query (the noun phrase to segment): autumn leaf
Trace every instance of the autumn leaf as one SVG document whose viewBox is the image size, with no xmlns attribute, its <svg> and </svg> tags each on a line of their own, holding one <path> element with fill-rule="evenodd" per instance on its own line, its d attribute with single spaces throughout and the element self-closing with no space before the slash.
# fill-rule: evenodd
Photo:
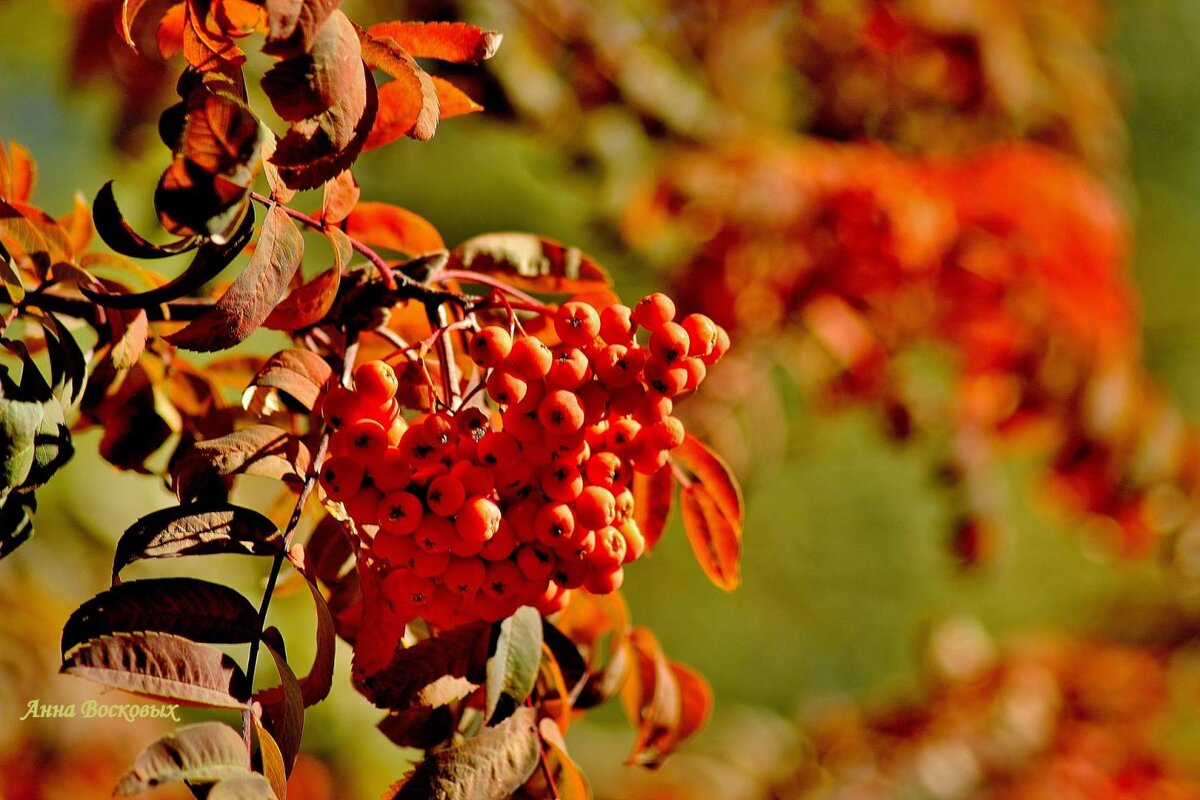
<svg viewBox="0 0 1200 800">
<path fill-rule="evenodd" d="M 714 584 L 728 591 L 735 589 L 740 581 L 740 563 L 744 505 L 740 488 L 727 464 L 694 436 L 687 434 L 682 445 L 672 452 L 672 458 L 694 476 L 681 490 L 680 499 L 685 530 L 698 562 Z"/>
</svg>

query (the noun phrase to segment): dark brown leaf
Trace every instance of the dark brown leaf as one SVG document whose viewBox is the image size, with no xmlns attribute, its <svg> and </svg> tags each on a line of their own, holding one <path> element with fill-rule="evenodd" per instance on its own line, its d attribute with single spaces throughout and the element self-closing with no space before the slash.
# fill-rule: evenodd
<svg viewBox="0 0 1200 800">
<path fill-rule="evenodd" d="M 443 743 L 452 735 L 454 727 L 454 717 L 449 706 L 439 706 L 435 708 L 422 707 L 410 710 L 392 711 L 376 726 L 397 747 L 428 749 Z"/>
<path fill-rule="evenodd" d="M 305 579 L 314 602 L 316 614 L 316 650 L 312 667 L 307 675 L 299 680 L 304 707 L 309 707 L 325 699 L 331 690 L 335 658 L 336 638 L 333 621 L 327 602 L 311 574 L 311 568 L 307 565 L 304 547 L 295 544 L 289 554 L 292 564 Z M 264 705 L 280 703 L 283 698 L 282 693 L 285 687 L 276 687 L 260 693 L 260 698 Z"/>
<path fill-rule="evenodd" d="M 255 475 L 280 480 L 302 480 L 307 473 L 311 459 L 307 448 L 298 438 L 279 428 L 268 425 L 254 425 L 218 438 L 198 442 L 180 460 L 174 470 L 174 488 L 181 500 L 189 500 L 212 489 L 214 484 L 236 475 Z"/>
<path fill-rule="evenodd" d="M 114 579 L 123 567 L 138 559 L 175 557 L 216 553 L 236 553 L 254 555 L 276 555 L 282 547 L 282 538 L 274 523 L 260 513 L 247 508 L 222 503 L 184 505 L 157 511 L 143 517 L 126 530 L 117 544 L 113 566 Z"/>
<path fill-rule="evenodd" d="M 245 677 L 237 663 L 217 649 L 169 634 L 152 632 L 141 632 L 97 637 L 74 649 L 64 660 L 60 671 L 132 693 L 158 699 L 169 699 L 190 706 L 241 709 L 246 701 Z"/>
<path fill-rule="evenodd" d="M 270 690 L 270 699 L 265 703 L 266 693 L 260 693 L 255 697 L 261 703 L 268 728 L 277 742 L 285 773 L 290 775 L 300 749 L 303 736 L 305 703 L 301 687 L 285 657 L 268 643 L 266 647 L 272 656 L 281 678 L 281 685 Z"/>
<path fill-rule="evenodd" d="M 262 405 L 261 394 L 278 391 L 286 394 L 305 409 L 311 411 L 322 389 L 332 376 L 332 370 L 324 359 L 310 350 L 293 348 L 276 353 L 268 359 L 253 379 L 243 398 L 244 405 L 253 411 L 253 405 Z M 246 402 L 247 398 L 259 398 L 252 404 Z"/>
<path fill-rule="evenodd" d="M 364 674 L 356 656 L 353 675 L 356 685 L 378 708 L 395 709 L 410 709 L 423 706 L 436 707 L 464 697 L 484 683 L 491 629 L 491 623 L 477 622 L 459 627 L 422 641 L 408 648 L 398 647 L 384 668 L 371 674 Z"/>
<path fill-rule="evenodd" d="M 222 585 L 188 577 L 173 577 L 131 581 L 114 586 L 82 604 L 70 617 L 63 629 L 61 647 L 63 656 L 76 645 L 101 635 L 142 631 L 153 631 L 181 636 L 197 641 L 213 643 L 238 643 L 252 641 L 258 634 L 258 612 L 240 593 Z"/>
<path fill-rule="evenodd" d="M 226 349 L 242 341 L 259 327 L 281 299 L 302 261 L 304 249 L 304 239 L 296 225 L 280 206 L 272 206 L 268 212 L 256 247 L 246 268 L 210 310 L 181 330 L 167 338 L 172 344 L 185 349 L 206 352 Z"/>
<path fill-rule="evenodd" d="M 108 181 L 99 191 L 93 205 L 92 213 L 96 230 L 104 242 L 115 251 L 124 255 L 140 258 L 164 258 L 196 247 L 197 237 L 186 237 L 164 245 L 154 245 L 135 232 L 125 220 L 116 203 L 112 188 L 112 181 Z"/>
</svg>

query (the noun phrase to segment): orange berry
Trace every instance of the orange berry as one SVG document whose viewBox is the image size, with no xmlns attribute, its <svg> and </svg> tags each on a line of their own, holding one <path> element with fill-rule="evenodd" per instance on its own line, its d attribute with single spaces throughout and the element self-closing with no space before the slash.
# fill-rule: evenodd
<svg viewBox="0 0 1200 800">
<path fill-rule="evenodd" d="M 468 344 L 468 353 L 471 359 L 478 365 L 485 368 L 493 368 L 502 364 L 509 355 L 513 345 L 512 337 L 507 329 L 497 326 L 487 326 L 472 336 Z"/>
<path fill-rule="evenodd" d="M 544 505 L 537 513 L 533 521 L 533 529 L 538 540 L 544 544 L 553 547 L 569 539 L 575 530 L 575 519 L 573 510 L 566 504 Z"/>
<path fill-rule="evenodd" d="M 694 313 L 686 316 L 680 323 L 689 336 L 689 349 L 687 355 L 693 357 L 703 357 L 711 353 L 716 344 L 717 336 L 717 326 L 709 317 L 703 314 Z"/>
<path fill-rule="evenodd" d="M 573 508 L 576 520 L 579 525 L 587 529 L 596 530 L 609 525 L 613 522 L 616 513 L 615 500 L 613 493 L 604 487 L 592 485 L 584 488 L 578 498 L 574 501 Z"/>
<path fill-rule="evenodd" d="M 562 434 L 580 430 L 583 425 L 585 417 L 584 411 L 576 395 L 563 389 L 559 389 L 547 394 L 540 403 L 538 409 L 538 417 L 543 426 L 551 433 Z"/>
<path fill-rule="evenodd" d="M 526 336 L 515 341 L 504 363 L 505 368 L 511 371 L 527 382 L 544 379 L 553 362 L 553 356 L 549 347 L 536 337 Z"/>
<path fill-rule="evenodd" d="M 621 566 L 624 562 L 627 551 L 627 541 L 617 528 L 610 526 L 606 526 L 596 531 L 596 546 L 588 558 L 594 571 L 607 572 Z"/>
<path fill-rule="evenodd" d="M 370 361 L 359 365 L 353 372 L 355 389 L 364 399 L 377 404 L 381 404 L 393 398 L 399 386 L 399 381 L 392 367 L 383 361 Z"/>
<path fill-rule="evenodd" d="M 690 339 L 688 333 L 682 326 L 672 322 L 665 322 L 656 329 L 651 335 L 648 343 L 650 352 L 653 358 L 659 359 L 669 364 L 675 364 L 687 358 L 690 345 Z"/>
<path fill-rule="evenodd" d="M 570 502 L 577 498 L 583 489 L 583 479 L 578 469 L 568 465 L 554 465 L 542 472 L 540 484 L 543 492 L 550 499 L 562 503 Z"/>
<path fill-rule="evenodd" d="M 706 365 L 711 366 L 721 359 L 728 350 L 731 345 L 728 333 L 723 327 L 718 326 L 716 337 L 713 348 L 706 356 L 701 358 Z"/>
<path fill-rule="evenodd" d="M 589 376 L 590 363 L 583 351 L 576 348 L 567 348 L 554 353 L 553 362 L 546 376 L 546 384 L 550 388 L 574 390 L 582 386 Z"/>
<path fill-rule="evenodd" d="M 629 344 L 633 339 L 635 326 L 631 318 L 632 310 L 627 305 L 616 304 L 604 308 L 600 313 L 600 335 L 607 344 Z"/>
<path fill-rule="evenodd" d="M 452 475 L 443 475 L 433 480 L 429 485 L 426 496 L 426 502 L 430 510 L 443 517 L 449 517 L 456 513 L 466 499 L 466 492 L 462 482 Z"/>
<path fill-rule="evenodd" d="M 618 566 L 614 570 L 607 572 L 594 572 L 588 575 L 584 583 L 584 589 L 593 594 L 608 594 L 620 588 L 623 583 L 624 574 L 622 567 Z"/>
<path fill-rule="evenodd" d="M 643 375 L 646 384 L 659 393 L 668 396 L 673 396 L 681 392 L 687 384 L 688 378 L 688 371 L 681 366 L 653 357 L 647 362 Z"/>
<path fill-rule="evenodd" d="M 503 599 L 513 597 L 519 590 L 524 582 L 524 577 L 514 562 L 505 560 L 488 563 L 486 567 L 486 575 L 481 588 L 482 594 L 495 599 Z"/>
<path fill-rule="evenodd" d="M 656 292 L 642 298 L 633 309 L 631 319 L 646 330 L 654 331 L 675 317 L 675 306 L 672 300 L 664 294 Z"/>
<path fill-rule="evenodd" d="M 501 405 L 511 405 L 520 402 L 526 394 L 527 386 L 525 381 L 508 370 L 498 369 L 492 371 L 486 382 L 486 390 L 488 395 L 497 403 Z"/>
<path fill-rule="evenodd" d="M 600 317 L 594 307 L 587 303 L 575 301 L 562 304 L 554 318 L 554 327 L 561 340 L 569 346 L 578 347 L 591 343 L 600 332 Z"/>
<path fill-rule="evenodd" d="M 338 432 L 337 437 L 343 437 L 342 452 L 366 465 L 376 462 L 383 457 L 389 448 L 388 433 L 384 426 L 374 419 L 365 418 L 354 421 Z"/>
</svg>

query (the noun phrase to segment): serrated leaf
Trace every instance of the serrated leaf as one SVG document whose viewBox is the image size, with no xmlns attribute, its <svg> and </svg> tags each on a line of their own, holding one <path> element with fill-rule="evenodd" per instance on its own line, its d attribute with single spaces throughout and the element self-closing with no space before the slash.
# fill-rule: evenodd
<svg viewBox="0 0 1200 800">
<path fill-rule="evenodd" d="M 452 270 L 468 270 L 502 278 L 513 285 L 531 291 L 556 294 L 574 294 L 608 288 L 612 280 L 602 266 L 576 248 L 565 246 L 552 240 L 526 233 L 492 233 L 469 239 L 451 250 L 448 268 Z"/>
<path fill-rule="evenodd" d="M 243 775 L 248 772 L 248 756 L 241 735 L 230 726 L 219 722 L 205 722 L 182 727 L 153 743 L 139 754 L 131 770 L 120 779 L 114 791 L 116 796 L 131 796 L 165 783 L 185 780 L 197 783 L 211 782 Z"/>
<path fill-rule="evenodd" d="M 325 232 L 331 243 L 334 254 L 334 264 L 332 268 L 321 273 L 307 283 L 299 287 L 280 302 L 264 322 L 263 326 L 269 329 L 291 331 L 317 324 L 330 312 L 337 297 L 343 274 L 352 256 L 352 247 L 346 233 L 339 228 L 329 228 Z"/>
<path fill-rule="evenodd" d="M 368 67 L 382 69 L 394 79 L 379 90 L 379 107 L 376 119 L 364 149 L 369 150 L 381 146 L 402 136 L 408 136 L 423 141 L 431 139 L 435 133 L 440 115 L 438 91 L 430 75 L 418 65 L 414 58 L 391 38 L 376 36 L 358 29 L 364 62 Z"/>
<path fill-rule="evenodd" d="M 380 23 L 372 26 L 367 30 L 372 36 L 391 38 L 414 57 L 431 58 L 448 62 L 477 64 L 493 56 L 501 44 L 502 34 L 459 22 L 420 22 L 395 21 Z"/>
<path fill-rule="evenodd" d="M 276 391 L 284 393 L 305 409 L 311 411 L 323 388 L 333 375 L 332 370 L 326 361 L 312 351 L 293 348 L 276 353 L 267 360 L 252 380 L 244 398 L 243 406 L 250 410 L 266 404 L 261 395 Z M 247 397 L 258 397 L 259 401 L 252 403 L 245 403 Z"/>
<path fill-rule="evenodd" d="M 279 800 L 267 778 L 261 775 L 250 773 L 224 779 L 213 785 L 206 796 L 206 800 Z"/>
<path fill-rule="evenodd" d="M 177 496 L 182 500 L 192 499 L 208 492 L 212 487 L 235 475 L 255 475 L 280 480 L 302 480 L 307 473 L 311 459 L 307 447 L 295 436 L 279 428 L 269 425 L 254 425 L 218 438 L 197 442 L 174 466 L 174 485 Z"/>
<path fill-rule="evenodd" d="M 216 553 L 230 553 L 254 555 L 274 555 L 280 552 L 284 542 L 274 523 L 263 515 L 253 510 L 225 503 L 183 505 L 154 512 L 140 519 L 126 530 L 116 546 L 113 568 L 114 577 L 128 564 L 135 560 L 151 558 L 165 558 Z"/>
<path fill-rule="evenodd" d="M 392 786 L 384 795 L 384 800 L 428 800 L 432 798 L 483 800 L 505 800 L 526 781 L 538 765 L 539 745 L 535 729 L 536 713 L 532 708 L 522 707 L 508 719 L 496 727 L 486 728 L 482 733 L 458 746 L 430 753 L 399 783 Z"/>
<path fill-rule="evenodd" d="M 681 490 L 680 499 L 685 532 L 701 567 L 713 583 L 727 591 L 735 589 L 740 581 L 741 540 L 744 515 L 744 505 L 739 485 L 725 462 L 691 434 L 686 434 L 684 443 L 672 452 L 672 459 L 692 474 L 693 480 Z"/>
<path fill-rule="evenodd" d="M 424 706 L 435 707 L 460 699 L 476 689 L 486 678 L 485 670 L 492 627 L 490 623 L 475 622 L 450 630 L 406 648 L 399 647 L 386 665 L 375 673 L 365 674 L 356 656 L 353 677 L 361 692 L 379 708 L 394 709 L 409 709 Z"/>
<path fill-rule="evenodd" d="M 249 642 L 258 636 L 258 612 L 245 597 L 228 587 L 194 578 L 173 577 L 131 581 L 114 586 L 85 602 L 73 612 L 63 629 L 61 647 L 63 655 L 79 644 L 102 635 L 148 631 L 173 634 L 196 641 L 212 643 L 234 643 Z"/>
<path fill-rule="evenodd" d="M 333 619 L 328 605 L 312 574 L 311 568 L 306 561 L 297 562 L 297 558 L 306 559 L 303 548 L 294 545 L 289 555 L 293 565 L 305 580 L 314 603 L 316 620 L 316 644 L 313 664 L 308 674 L 298 680 L 305 707 L 310 707 L 324 700 L 331 690 L 335 662 L 336 638 Z M 281 702 L 282 686 L 261 692 L 261 701 L 265 704 Z"/>
<path fill-rule="evenodd" d="M 535 683 L 542 654 L 543 633 L 541 616 L 534 608 L 521 607 L 510 617 L 501 622 L 494 653 L 488 660 L 486 670 L 486 687 L 485 718 L 493 725 L 511 715 L 528 697 Z"/>
<path fill-rule="evenodd" d="M 261 702 L 268 727 L 277 743 L 285 774 L 291 774 L 303 737 L 305 702 L 301 686 L 284 656 L 268 643 L 264 645 L 272 657 L 281 678 L 281 685 L 268 693 L 259 693 L 256 699 Z"/>
<path fill-rule="evenodd" d="M 75 648 L 63 661 L 60 672 L 78 676 L 97 683 L 147 697 L 173 700 L 189 706 L 241 709 L 247 700 L 244 674 L 235 661 L 217 649 L 171 634 L 152 632 L 114 634 L 97 637 Z"/>
<path fill-rule="evenodd" d="M 112 181 L 108 181 L 99 191 L 93 204 L 92 213 L 96 231 L 107 245 L 118 253 L 128 256 L 148 259 L 169 257 L 195 248 L 200 241 L 195 236 L 183 237 L 173 242 L 162 245 L 156 245 L 143 238 L 128 225 L 118 207 L 112 188 Z"/>
<path fill-rule="evenodd" d="M 200 246 L 188 267 L 179 276 L 163 285 L 142 293 L 124 294 L 102 294 L 80 286 L 81 292 L 94 302 L 109 308 L 128 309 L 147 309 L 177 299 L 194 292 L 221 273 L 249 243 L 254 229 L 254 214 L 250 208 L 237 231 L 225 244 L 206 243 Z M 147 257 L 125 251 L 120 252 L 137 257 Z M 97 214 L 98 231 L 100 218 Z"/>
<path fill-rule="evenodd" d="M 284 764 L 284 760 L 278 744 L 264 726 L 261 720 L 255 715 L 251 715 L 258 743 L 263 775 L 268 781 L 272 790 L 280 800 L 285 800 L 287 792 L 287 771 Z"/>
<path fill-rule="evenodd" d="M 259 327 L 283 297 L 288 285 L 300 266 L 304 251 L 304 239 L 296 225 L 281 207 L 276 205 L 271 207 L 266 216 L 257 245 L 247 266 L 228 290 L 210 310 L 181 330 L 167 338 L 172 344 L 185 349 L 207 352 L 226 349 L 242 341 Z"/>
<path fill-rule="evenodd" d="M 347 235 L 374 247 L 390 250 L 414 256 L 444 250 L 445 246 L 441 236 L 434 226 L 422 217 L 409 210 L 384 202 L 364 202 L 359 204 L 351 215 L 347 218 L 345 226 Z"/>
</svg>

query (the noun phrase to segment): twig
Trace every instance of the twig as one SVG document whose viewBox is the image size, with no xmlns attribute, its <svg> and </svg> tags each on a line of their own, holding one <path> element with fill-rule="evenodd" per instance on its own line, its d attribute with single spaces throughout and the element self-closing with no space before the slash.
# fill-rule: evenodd
<svg viewBox="0 0 1200 800">
<path fill-rule="evenodd" d="M 482 273 L 466 270 L 444 270 L 437 274 L 438 280 L 459 280 L 488 286 L 515 298 L 533 307 L 527 310 L 548 310 L 547 306 L 539 301 L 533 296 Z"/>
</svg>

